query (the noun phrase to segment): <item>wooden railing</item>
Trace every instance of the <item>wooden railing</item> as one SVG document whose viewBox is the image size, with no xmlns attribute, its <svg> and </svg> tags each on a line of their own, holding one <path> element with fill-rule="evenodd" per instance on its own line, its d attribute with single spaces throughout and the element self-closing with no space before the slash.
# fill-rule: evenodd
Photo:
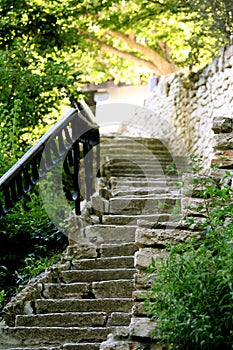
<svg viewBox="0 0 233 350">
<path fill-rule="evenodd" d="M 85 199 L 89 200 L 94 191 L 93 179 L 95 170 L 97 173 L 99 166 L 99 130 L 98 126 L 91 117 L 87 110 L 81 110 L 80 105 L 70 111 L 64 116 L 35 144 L 21 159 L 0 178 L 0 219 L 13 208 L 18 201 L 22 198 L 59 162 L 63 162 L 63 167 L 66 174 L 72 183 L 72 193 L 67 193 L 68 198 L 75 203 L 75 211 L 78 216 L 80 213 L 80 186 L 79 184 L 80 162 L 83 158 L 85 177 Z"/>
</svg>

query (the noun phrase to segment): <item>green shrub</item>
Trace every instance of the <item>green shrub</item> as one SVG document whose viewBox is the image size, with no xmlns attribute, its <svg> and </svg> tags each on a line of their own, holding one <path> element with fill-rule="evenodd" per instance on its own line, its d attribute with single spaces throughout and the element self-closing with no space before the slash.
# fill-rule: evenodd
<svg viewBox="0 0 233 350">
<path fill-rule="evenodd" d="M 232 188 L 226 183 L 231 177 L 228 171 L 221 182 L 226 184 L 221 186 L 212 179 L 205 176 L 200 176 L 193 179 L 194 191 L 197 197 L 203 198 L 203 204 L 200 208 L 205 207 L 207 214 L 205 221 L 199 227 L 200 235 L 196 236 L 185 243 L 167 247 L 168 257 L 160 262 L 158 267 L 154 258 L 148 270 L 149 274 L 156 271 L 156 277 L 145 303 L 150 316 L 157 320 L 157 329 L 153 331 L 153 336 L 168 349 L 203 350 L 226 349 L 233 349 L 233 255 L 233 226 L 232 219 L 233 215 Z M 189 223 L 195 222 L 192 217 Z M 201 169 L 196 167 L 198 173 Z"/>
<path fill-rule="evenodd" d="M 36 272 L 41 272 L 42 265 L 46 267 L 51 257 L 63 251 L 67 244 L 67 239 L 52 223 L 45 212 L 41 198 L 38 195 L 36 188 L 35 191 L 28 195 L 17 204 L 15 208 L 0 221 L 0 237 L 1 241 L 0 250 L 0 290 L 4 288 L 6 295 L 5 301 L 9 300 L 9 297 L 15 294 L 20 286 L 27 283 L 28 279 L 35 275 Z"/>
</svg>

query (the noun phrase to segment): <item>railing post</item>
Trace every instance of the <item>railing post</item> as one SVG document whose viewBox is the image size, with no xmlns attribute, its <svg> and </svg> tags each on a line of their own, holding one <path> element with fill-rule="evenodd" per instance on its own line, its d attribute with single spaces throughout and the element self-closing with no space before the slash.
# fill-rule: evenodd
<svg viewBox="0 0 233 350">
<path fill-rule="evenodd" d="M 80 203 L 80 188 L 79 179 L 80 159 L 80 151 L 79 140 L 78 140 L 74 143 L 73 148 L 73 171 L 74 169 L 73 176 L 73 186 L 74 188 L 73 199 L 75 203 L 75 211 L 76 215 L 80 215 L 81 214 Z"/>
<path fill-rule="evenodd" d="M 92 147 L 90 143 L 84 143 L 83 146 L 84 160 L 85 174 L 85 178 L 86 196 L 86 200 L 89 201 L 93 192 L 93 151 Z"/>
</svg>

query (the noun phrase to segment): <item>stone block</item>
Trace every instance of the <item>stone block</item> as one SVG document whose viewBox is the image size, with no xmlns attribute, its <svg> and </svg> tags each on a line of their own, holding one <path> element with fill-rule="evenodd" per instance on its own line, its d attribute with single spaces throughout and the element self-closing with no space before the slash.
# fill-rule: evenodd
<svg viewBox="0 0 233 350">
<path fill-rule="evenodd" d="M 228 150 L 233 148 L 233 132 L 229 133 L 226 133 L 215 135 L 215 144 L 214 149 L 217 150 Z"/>
<path fill-rule="evenodd" d="M 140 249 L 135 254 L 135 267 L 138 269 L 145 269 L 150 265 L 152 261 L 152 256 L 158 263 L 158 267 L 159 265 L 159 260 L 163 259 L 166 257 L 166 253 L 165 250 L 152 248 L 142 248 Z"/>
<path fill-rule="evenodd" d="M 97 216 L 101 216 L 105 213 L 108 213 L 109 211 L 109 201 L 106 199 L 105 199 L 98 194 L 97 193 L 93 195 L 91 199 L 91 205 L 94 212 Z"/>
<path fill-rule="evenodd" d="M 213 126 L 212 129 L 216 134 L 223 133 L 228 133 L 232 132 L 233 128 L 233 118 L 229 117 L 226 117 L 222 118 L 214 118 L 213 122 Z"/>
<path fill-rule="evenodd" d="M 63 260 L 66 261 L 81 259 L 85 259 L 97 257 L 97 250 L 96 246 L 92 243 L 87 241 L 88 242 L 81 242 L 77 244 L 67 247 L 67 249 L 64 255 Z"/>
<path fill-rule="evenodd" d="M 135 241 L 137 246 L 141 247 L 150 246 L 154 247 L 159 246 L 164 246 L 168 244 L 176 244 L 180 242 L 184 242 L 189 239 L 192 235 L 192 233 L 190 230 L 172 229 L 152 229 L 140 227 L 136 229 Z"/>
<path fill-rule="evenodd" d="M 127 226 L 107 225 L 92 225 L 94 226 L 89 226 L 84 229 L 84 235 L 88 241 L 98 246 L 105 243 L 120 243 L 133 242 L 135 239 L 135 232 L 136 226 Z"/>
<path fill-rule="evenodd" d="M 227 150 L 225 151 L 219 151 L 215 152 L 214 156 L 211 162 L 212 166 L 213 164 L 216 165 L 216 164 L 221 168 L 229 168 L 231 165 L 233 169 L 233 151 L 231 150 Z"/>
<path fill-rule="evenodd" d="M 143 318 L 139 317 L 141 318 L 132 318 L 131 321 L 129 328 L 131 337 L 144 338 L 150 338 L 151 336 L 151 332 L 156 329 L 157 324 L 155 320 L 152 320 L 148 318 Z"/>
</svg>

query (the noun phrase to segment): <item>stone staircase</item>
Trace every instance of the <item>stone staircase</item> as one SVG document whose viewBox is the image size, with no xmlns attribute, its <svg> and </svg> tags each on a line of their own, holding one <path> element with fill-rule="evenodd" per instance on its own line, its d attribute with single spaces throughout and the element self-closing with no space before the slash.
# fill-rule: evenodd
<svg viewBox="0 0 233 350">
<path fill-rule="evenodd" d="M 139 220 L 155 223 L 172 221 L 177 215 L 177 206 L 179 206 L 180 194 L 176 186 L 177 176 L 175 169 L 172 169 L 168 177 L 166 170 L 173 160 L 162 143 L 158 140 L 122 137 L 102 137 L 101 150 L 101 177 L 98 181 L 98 192 L 92 197 L 91 204 L 87 211 L 86 223 L 78 235 L 77 245 L 69 247 L 60 264 L 51 268 L 44 274 L 32 281 L 4 310 L 6 325 L 0 329 L 0 349 L 28 350 L 37 349 L 50 350 L 54 349 L 81 350 L 99 349 L 101 343 L 107 339 L 108 334 L 116 332 L 129 326 L 131 318 L 131 310 L 134 303 L 133 298 L 135 291 L 135 280 L 134 254 L 139 249 L 135 244 L 135 232 Z M 176 159 L 176 163 L 182 164 L 182 160 Z M 102 347 L 106 349 L 111 347 Z"/>
</svg>

